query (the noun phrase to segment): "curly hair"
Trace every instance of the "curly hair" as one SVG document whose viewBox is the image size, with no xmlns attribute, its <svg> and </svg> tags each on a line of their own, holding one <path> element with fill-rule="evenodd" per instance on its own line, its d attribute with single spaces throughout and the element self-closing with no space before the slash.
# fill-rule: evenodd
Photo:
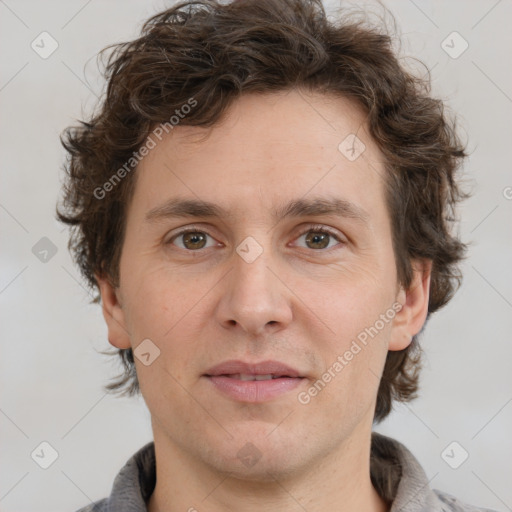
<svg viewBox="0 0 512 512">
<path fill-rule="evenodd" d="M 461 281 L 458 265 L 467 247 L 452 233 L 455 206 L 465 197 L 454 176 L 466 152 L 457 135 L 455 122 L 447 117 L 442 100 L 431 97 L 429 75 L 419 78 L 401 65 L 393 49 L 393 38 L 383 29 L 365 21 L 342 17 L 334 21 L 328 19 L 321 0 L 238 0 L 228 3 L 217 0 L 184 1 L 150 18 L 143 26 L 139 39 L 106 47 L 99 56 L 107 56 L 103 72 L 108 86 L 97 110 L 88 120 L 67 128 L 60 139 L 68 154 L 62 204 L 57 207 L 58 219 L 71 226 L 69 246 L 75 261 L 91 287 L 98 292 L 96 274 L 119 286 L 119 261 L 123 243 L 127 209 L 134 190 L 137 164 L 153 130 L 160 125 L 168 132 L 177 124 L 168 115 L 173 111 L 180 125 L 213 127 L 235 100 L 245 93 L 267 93 L 297 89 L 349 98 L 365 110 L 369 131 L 384 156 L 386 171 L 386 200 L 392 223 L 393 245 L 399 282 L 406 288 L 412 283 L 412 259 L 431 259 L 432 267 L 428 316 L 448 302 Z M 404 350 L 388 352 L 377 396 L 374 421 L 379 422 L 391 412 L 393 400 L 406 401 L 416 397 L 421 359 L 417 338 Z M 124 373 L 104 389 L 130 395 L 140 392 L 131 348 L 119 350 Z"/>
</svg>

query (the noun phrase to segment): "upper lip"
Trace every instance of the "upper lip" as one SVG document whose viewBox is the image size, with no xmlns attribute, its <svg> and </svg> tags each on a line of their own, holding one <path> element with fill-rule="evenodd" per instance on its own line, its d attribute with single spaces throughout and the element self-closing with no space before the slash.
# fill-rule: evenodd
<svg viewBox="0 0 512 512">
<path fill-rule="evenodd" d="M 276 376 L 301 377 L 300 372 L 293 368 L 278 361 L 269 360 L 257 363 L 250 363 L 239 360 L 228 360 L 217 365 L 209 369 L 204 375 L 213 376 L 239 374 L 252 375 L 267 375 L 271 374 Z"/>
</svg>

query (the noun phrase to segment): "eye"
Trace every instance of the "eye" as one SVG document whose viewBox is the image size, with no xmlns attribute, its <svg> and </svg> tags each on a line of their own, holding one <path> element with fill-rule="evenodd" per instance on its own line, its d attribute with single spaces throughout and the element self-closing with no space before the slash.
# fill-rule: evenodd
<svg viewBox="0 0 512 512">
<path fill-rule="evenodd" d="M 167 243 L 176 245 L 182 249 L 186 250 L 193 251 L 210 247 L 215 245 L 214 239 L 208 234 L 204 232 L 198 230 L 188 229 L 174 235 Z M 207 238 L 211 238 L 212 241 L 208 247 L 207 243 Z"/>
<path fill-rule="evenodd" d="M 317 250 L 329 249 L 340 243 L 343 244 L 344 241 L 336 234 L 323 227 L 311 227 L 296 239 L 298 240 L 304 240 L 307 248 Z"/>
<path fill-rule="evenodd" d="M 216 241 L 206 232 L 196 229 L 188 228 L 172 236 L 166 244 L 175 245 L 180 248 L 187 251 L 197 251 L 201 249 L 205 249 L 216 245 Z M 296 240 L 303 240 L 307 248 L 315 250 L 321 250 L 330 249 L 339 244 L 343 244 L 344 242 L 341 237 L 322 226 L 310 227 L 299 236 Z M 208 244 L 208 238 L 212 240 Z"/>
</svg>

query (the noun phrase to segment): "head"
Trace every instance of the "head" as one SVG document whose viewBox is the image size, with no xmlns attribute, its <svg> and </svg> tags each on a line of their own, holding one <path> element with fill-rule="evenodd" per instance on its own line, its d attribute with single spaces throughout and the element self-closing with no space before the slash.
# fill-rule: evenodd
<svg viewBox="0 0 512 512">
<path fill-rule="evenodd" d="M 402 67 L 393 51 L 391 38 L 380 29 L 357 21 L 328 21 L 319 0 L 239 0 L 232 3 L 184 2 L 148 20 L 137 40 L 115 46 L 109 54 L 105 71 L 108 88 L 95 116 L 80 125 L 68 128 L 62 141 L 69 154 L 64 200 L 58 211 L 59 219 L 73 227 L 70 248 L 84 276 L 102 300 L 111 344 L 115 346 L 126 371 L 107 389 L 132 394 L 142 391 L 154 418 L 180 432 L 179 414 L 194 406 L 189 394 L 198 398 L 210 392 L 203 380 L 206 369 L 227 359 L 278 359 L 299 368 L 306 377 L 295 415 L 301 435 L 312 435 L 314 427 L 329 432 L 328 407 L 344 412 L 346 433 L 363 419 L 380 422 L 391 412 L 393 400 L 409 401 L 417 392 L 420 361 L 418 335 L 429 315 L 448 303 L 460 279 L 457 267 L 465 247 L 452 233 L 453 209 L 462 196 L 454 176 L 464 151 L 439 99 L 431 98 L 427 78 L 416 78 Z M 249 437 L 266 422 L 280 419 L 272 407 L 238 408 L 218 397 L 229 432 Z M 145 339 L 151 339 L 161 354 L 150 367 L 142 364 L 132 352 Z M 354 353 L 340 371 L 333 368 L 339 354 Z M 240 243 L 248 238 L 252 261 L 241 258 Z M 175 434 L 183 445 L 201 427 L 189 427 L 192 432 Z M 325 204 L 337 202 L 337 210 L 329 213 Z M 193 233 L 177 235 L 183 225 Z M 331 378 L 322 376 L 331 367 Z M 211 212 L 213 204 L 223 212 Z"/>
</svg>

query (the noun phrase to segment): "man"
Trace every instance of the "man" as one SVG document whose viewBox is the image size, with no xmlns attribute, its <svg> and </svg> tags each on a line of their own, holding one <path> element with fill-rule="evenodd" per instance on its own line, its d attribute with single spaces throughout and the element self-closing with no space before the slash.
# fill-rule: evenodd
<svg viewBox="0 0 512 512">
<path fill-rule="evenodd" d="M 108 389 L 142 394 L 151 413 L 154 441 L 137 452 L 117 477 L 111 496 L 82 511 L 321 511 L 416 511 L 477 510 L 442 492 L 432 490 L 420 465 L 401 443 L 372 432 L 372 425 L 390 414 L 393 399 L 410 400 L 417 390 L 419 362 L 415 340 L 428 316 L 449 301 L 457 283 L 457 266 L 465 246 L 450 234 L 449 217 L 461 196 L 454 173 L 465 153 L 439 102 L 428 95 L 427 85 L 402 69 L 392 51 L 389 37 L 361 23 L 328 22 L 320 2 L 309 0 L 240 0 L 230 3 L 186 2 L 149 19 L 139 40 L 117 46 L 107 62 L 108 92 L 99 112 L 90 121 L 68 130 L 63 142 L 70 154 L 65 197 L 58 217 L 76 228 L 70 245 L 85 277 L 99 291 L 110 343 L 118 349 L 127 373 Z"/>
</svg>

